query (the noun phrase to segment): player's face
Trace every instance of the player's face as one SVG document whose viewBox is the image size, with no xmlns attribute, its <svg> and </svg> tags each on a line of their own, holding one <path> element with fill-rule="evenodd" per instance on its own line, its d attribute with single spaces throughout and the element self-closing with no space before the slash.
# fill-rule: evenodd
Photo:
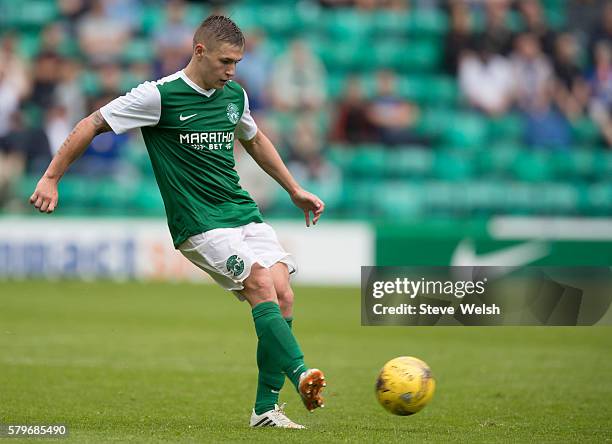
<svg viewBox="0 0 612 444">
<path fill-rule="evenodd" d="M 222 88 L 227 82 L 233 78 L 236 72 L 236 65 L 242 59 L 244 50 L 240 47 L 226 43 L 222 43 L 216 47 L 205 52 L 202 62 L 203 75 L 206 84 L 213 88 L 218 89 Z"/>
</svg>

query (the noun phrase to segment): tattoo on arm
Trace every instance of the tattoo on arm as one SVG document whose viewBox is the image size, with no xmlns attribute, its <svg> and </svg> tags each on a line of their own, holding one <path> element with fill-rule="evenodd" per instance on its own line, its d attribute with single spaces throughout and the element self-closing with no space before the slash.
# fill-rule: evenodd
<svg viewBox="0 0 612 444">
<path fill-rule="evenodd" d="M 94 124 L 96 135 L 106 132 L 111 131 L 111 128 L 105 120 L 99 110 L 98 110 L 91 114 L 91 122 Z"/>
</svg>

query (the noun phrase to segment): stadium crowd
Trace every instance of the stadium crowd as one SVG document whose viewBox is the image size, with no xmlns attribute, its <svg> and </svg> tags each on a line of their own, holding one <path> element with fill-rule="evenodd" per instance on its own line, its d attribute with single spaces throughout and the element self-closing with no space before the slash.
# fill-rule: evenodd
<svg viewBox="0 0 612 444">
<path fill-rule="evenodd" d="M 544 0 L 412 0 L 306 0 L 297 3 L 298 10 L 325 14 L 353 9 L 359 17 L 382 10 L 398 17 L 410 17 L 413 13 L 443 12 L 447 24 L 438 69 L 461 92 L 457 107 L 493 119 L 509 114 L 519 115 L 524 124 L 522 138 L 525 146 L 558 150 L 572 149 L 572 123 L 589 117 L 599 130 L 599 146 L 612 146 L 612 2 L 589 0 L 555 2 L 563 17 L 553 25 L 545 13 Z M 25 174 L 39 175 L 75 124 L 86 115 L 145 80 L 157 79 L 183 68 L 191 55 L 193 30 L 202 18 L 192 11 L 232 14 L 238 2 L 204 2 L 136 0 L 59 0 L 50 21 L 22 27 L 7 22 L 11 14 L 4 10 L 0 30 L 0 207 L 11 200 L 11 186 Z M 375 143 L 389 148 L 409 145 L 436 149 L 441 135 L 422 130 L 423 102 L 413 98 L 428 91 L 401 93 L 403 76 L 392 56 L 367 74 L 367 79 L 349 69 L 337 84 L 330 84 L 335 66 L 316 48 L 317 36 L 308 32 L 286 31 L 284 45 L 271 38 L 267 28 L 255 24 L 245 26 L 247 41 L 244 58 L 238 66 L 237 80 L 246 87 L 256 121 L 266 130 L 299 180 L 338 181 L 342 171 L 325 156 L 330 143 L 360 144 Z M 125 152 L 142 146 L 138 134 L 118 135 L 108 133 L 98 136 L 81 160 L 75 164 L 72 173 L 88 177 L 122 175 L 130 171 Z M 361 47 L 356 62 L 368 65 L 373 54 L 369 47 Z M 397 43 L 390 54 L 402 57 L 401 49 L 413 44 L 409 38 Z M 0 0 L 0 13 L 11 4 Z M 23 1 L 42 7 L 43 0 Z M 340 28 L 337 45 L 345 44 Z"/>
</svg>

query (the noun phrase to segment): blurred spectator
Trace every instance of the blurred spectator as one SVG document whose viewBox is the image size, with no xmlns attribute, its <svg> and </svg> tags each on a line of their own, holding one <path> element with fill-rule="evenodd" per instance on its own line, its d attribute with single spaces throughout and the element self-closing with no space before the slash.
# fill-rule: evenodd
<svg viewBox="0 0 612 444">
<path fill-rule="evenodd" d="M 73 126 L 81 120 L 86 114 L 86 98 L 83 92 L 82 86 L 79 82 L 82 70 L 81 64 L 75 59 L 64 59 L 60 69 L 60 80 L 55 91 L 55 95 L 54 102 L 62 107 L 66 110 L 68 123 Z"/>
<path fill-rule="evenodd" d="M 540 40 L 540 45 L 544 53 L 549 56 L 553 56 L 556 36 L 554 31 L 548 26 L 541 4 L 539 0 L 520 0 L 519 5 L 519 9 L 525 22 L 525 31 L 532 33 Z"/>
<path fill-rule="evenodd" d="M 459 70 L 460 60 L 467 50 L 472 49 L 473 39 L 473 34 L 472 21 L 469 9 L 465 3 L 456 1 L 450 4 L 450 15 L 451 23 L 450 28 L 445 38 L 444 65 L 446 72 L 456 76 Z"/>
<path fill-rule="evenodd" d="M 252 111 L 256 111 L 268 107 L 268 98 L 270 85 L 269 82 L 270 73 L 273 63 L 273 59 L 265 44 L 265 35 L 263 31 L 259 29 L 253 29 L 246 38 L 245 50 L 243 58 L 237 68 L 237 79 L 245 88 L 249 97 L 249 106 Z"/>
<path fill-rule="evenodd" d="M 286 141 L 286 145 L 289 149 L 289 153 L 287 161 L 287 165 L 289 169 L 299 182 L 336 182 L 339 178 L 339 174 L 336 168 L 329 163 L 323 154 L 324 144 L 323 138 L 314 121 L 310 118 L 302 118 L 297 120 L 294 129 L 288 136 Z"/>
<path fill-rule="evenodd" d="M 23 113 L 17 111 L 11 115 L 9 132 L 3 137 L 1 142 L 4 152 L 11 153 L 21 158 L 26 172 L 34 174 L 42 174 L 48 165 L 51 159 L 51 153 L 45 132 L 31 122 L 26 122 Z"/>
<path fill-rule="evenodd" d="M 599 14 L 600 21 L 597 25 L 590 29 L 588 48 L 588 54 L 593 65 L 595 62 L 594 57 L 597 46 L 599 42 L 604 41 L 611 45 L 612 45 L 612 1 L 607 1 L 604 6 L 600 9 Z"/>
<path fill-rule="evenodd" d="M 186 18 L 187 6 L 183 0 L 172 0 L 167 2 L 165 12 L 165 22 L 158 27 L 159 32 L 155 35 L 155 44 L 157 52 L 162 58 L 168 57 L 168 53 L 176 53 L 176 57 L 182 61 L 191 56 L 193 41 L 193 31 L 192 26 L 188 24 Z"/>
<path fill-rule="evenodd" d="M 123 72 L 120 66 L 116 64 L 112 64 L 108 63 L 101 66 L 98 71 L 98 74 L 100 82 L 100 94 L 108 96 L 116 96 L 122 93 L 123 88 L 122 85 L 122 76 Z"/>
<path fill-rule="evenodd" d="M 518 108 L 525 120 L 525 141 L 527 145 L 552 149 L 564 149 L 570 146 L 571 140 L 571 128 L 565 116 L 560 111 L 554 102 L 554 78 L 551 64 L 541 49 L 540 41 L 536 35 L 528 31 L 519 35 L 515 42 L 515 50 L 511 58 L 513 75 L 516 80 L 516 100 Z"/>
<path fill-rule="evenodd" d="M 68 37 L 66 30 L 59 22 L 55 22 L 48 25 L 42 30 L 41 35 L 40 47 L 39 49 L 41 53 L 58 53 L 66 44 Z"/>
<path fill-rule="evenodd" d="M 416 134 L 414 128 L 419 116 L 419 107 L 399 97 L 396 92 L 396 78 L 394 73 L 390 71 L 379 71 L 376 76 L 377 84 L 376 94 L 367 104 L 367 118 L 376 135 L 377 140 L 387 145 L 410 144 L 421 144 L 426 145 L 430 143 Z"/>
<path fill-rule="evenodd" d="M 612 147 L 612 121 L 611 117 L 612 105 L 612 47 L 607 41 L 600 41 L 595 48 L 595 64 L 592 72 L 589 77 L 590 95 L 589 111 L 592 118 L 598 125 L 602 134 L 608 145 Z"/>
<path fill-rule="evenodd" d="M 485 10 L 486 18 L 484 31 L 477 38 L 486 42 L 492 53 L 507 56 L 512 49 L 513 33 L 507 23 L 510 4 L 509 0 L 487 0 L 485 3 Z"/>
<path fill-rule="evenodd" d="M 7 33 L 0 41 L 0 136 L 6 134 L 10 125 L 10 116 L 17 108 L 20 101 L 29 94 L 31 86 L 31 76 L 26 61 L 16 52 L 17 38 L 13 35 Z"/>
<path fill-rule="evenodd" d="M 187 4 L 182 0 L 171 0 L 166 5 L 165 14 L 165 22 L 159 25 L 155 40 L 156 53 L 155 62 L 155 77 L 163 77 L 173 73 L 183 68 L 187 63 L 191 56 L 193 44 L 193 27 L 187 23 Z"/>
<path fill-rule="evenodd" d="M 542 51 L 537 36 L 531 33 L 527 32 L 518 36 L 515 43 L 515 50 L 512 55 L 511 60 L 513 78 L 516 79 L 516 100 L 519 108 L 525 110 L 529 110 L 534 107 L 539 107 L 543 96 L 548 94 L 548 90 L 549 84 L 553 77 L 552 66 Z"/>
<path fill-rule="evenodd" d="M 584 36 L 597 26 L 601 19 L 601 13 L 605 5 L 610 0 L 573 0 L 567 2 L 566 9 L 567 17 L 571 17 L 571 19 L 567 25 L 573 32 L 579 33 L 579 42 L 586 44 L 587 40 Z"/>
<path fill-rule="evenodd" d="M 512 75 L 512 68 L 508 60 L 504 57 L 494 53 L 492 43 L 487 40 L 479 40 L 476 44 L 476 51 L 463 57 L 460 63 L 459 74 L 460 89 L 470 105 L 490 116 L 496 116 L 506 113 L 513 103 L 514 97 L 514 81 Z"/>
<path fill-rule="evenodd" d="M 276 60 L 272 80 L 274 105 L 281 110 L 318 110 L 324 105 L 326 98 L 325 69 L 321 61 L 309 48 L 303 40 L 297 39 L 292 42 L 288 51 L 283 54 Z"/>
<path fill-rule="evenodd" d="M 68 23 L 77 23 L 82 17 L 89 10 L 90 4 L 90 0 L 58 0 L 58 4 L 60 11 L 61 15 L 66 18 Z"/>
<path fill-rule="evenodd" d="M 93 0 L 91 10 L 84 15 L 79 22 L 78 29 L 78 36 L 81 48 L 84 54 L 95 64 L 110 62 L 116 62 L 124 48 L 130 36 L 130 29 L 125 22 L 114 19 L 106 15 L 103 0 Z"/>
<path fill-rule="evenodd" d="M 48 141 L 51 154 L 55 155 L 59 150 L 65 140 L 70 133 L 74 125 L 69 120 L 67 109 L 63 106 L 57 105 L 47 109 L 45 115 L 45 121 L 44 130 Z"/>
<path fill-rule="evenodd" d="M 136 29 L 140 26 L 140 22 L 142 14 L 143 4 L 143 0 L 103 0 L 104 9 L 107 16 L 113 20 L 123 22 L 126 27 L 130 29 Z"/>
<path fill-rule="evenodd" d="M 579 53 L 576 38 L 569 32 L 559 34 L 555 43 L 554 63 L 553 63 L 555 79 L 555 100 L 565 115 L 573 120 L 583 114 L 587 104 L 589 95 L 588 86 L 578 62 Z"/>
<path fill-rule="evenodd" d="M 367 104 L 364 98 L 361 84 L 357 77 L 350 77 L 347 82 L 342 96 L 337 104 L 336 113 L 336 117 L 331 136 L 333 140 L 341 142 L 357 143 L 372 142 L 375 138 L 375 130 L 368 119 L 367 110 Z"/>
<path fill-rule="evenodd" d="M 53 105 L 55 98 L 55 90 L 60 80 L 61 66 L 61 58 L 54 52 L 43 52 L 38 55 L 34 62 L 33 73 L 33 82 L 31 92 L 28 101 L 38 107 L 43 108 Z"/>
<path fill-rule="evenodd" d="M 528 109 L 524 109 L 522 114 L 525 121 L 525 143 L 530 146 L 537 148 L 558 149 L 567 149 L 571 144 L 571 128 L 567 119 L 553 103 L 554 84 L 550 78 L 539 93 L 536 100 L 532 101 Z"/>
<path fill-rule="evenodd" d="M 122 166 L 120 161 L 121 149 L 127 145 L 130 136 L 129 133 L 115 134 L 113 131 L 100 134 L 94 138 L 91 144 L 80 159 L 71 167 L 75 173 L 93 177 L 110 176 L 116 175 L 122 171 Z M 103 106 L 115 98 L 117 94 L 109 92 L 107 95 L 101 95 L 92 100 L 89 107 L 90 110 L 96 110 Z"/>
</svg>

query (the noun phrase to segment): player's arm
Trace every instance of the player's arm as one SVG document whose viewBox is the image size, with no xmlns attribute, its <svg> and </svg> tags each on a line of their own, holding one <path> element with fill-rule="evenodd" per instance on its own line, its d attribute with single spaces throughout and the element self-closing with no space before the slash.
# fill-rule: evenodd
<svg viewBox="0 0 612 444">
<path fill-rule="evenodd" d="M 112 130 L 98 110 L 82 120 L 76 125 L 52 160 L 46 171 L 38 182 L 35 190 L 30 199 L 30 203 L 34 205 L 40 212 L 50 213 L 54 211 L 58 201 L 58 194 L 57 187 L 59 181 L 71 164 L 80 157 L 91 143 L 96 135 Z"/>
<path fill-rule="evenodd" d="M 317 223 L 325 207 L 323 201 L 313 194 L 308 192 L 300 187 L 289 171 L 272 143 L 261 131 L 257 130 L 255 136 L 249 140 L 239 140 L 245 149 L 263 170 L 274 179 L 287 191 L 295 205 L 303 211 L 305 216 L 306 225 L 310 227 L 310 212 L 313 212 L 313 226 Z"/>
</svg>

